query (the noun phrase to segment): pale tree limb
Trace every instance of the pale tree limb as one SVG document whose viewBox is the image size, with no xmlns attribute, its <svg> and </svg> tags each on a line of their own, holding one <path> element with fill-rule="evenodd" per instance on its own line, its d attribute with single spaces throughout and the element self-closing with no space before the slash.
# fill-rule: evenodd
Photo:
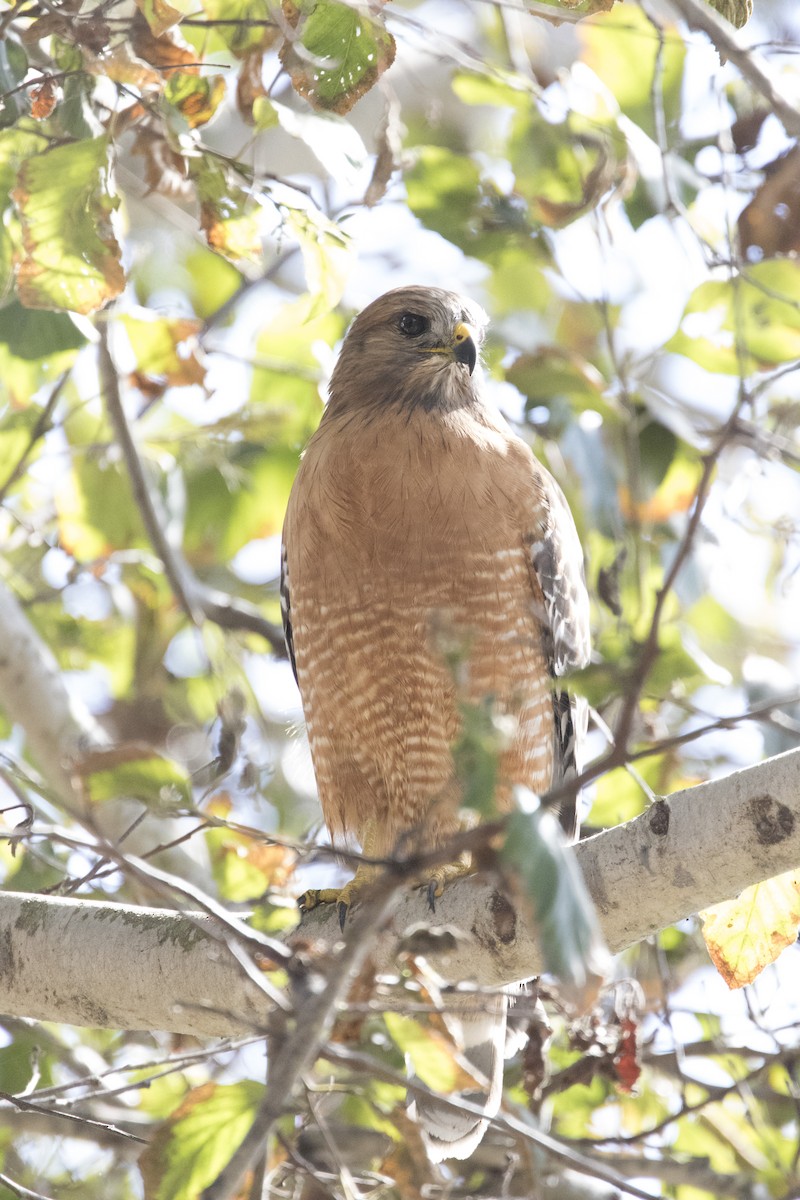
<svg viewBox="0 0 800 1200">
<path fill-rule="evenodd" d="M 108 736 L 85 705 L 68 691 L 55 656 L 36 630 L 19 602 L 8 588 L 0 581 L 0 694 L 2 706 L 10 720 L 24 728 L 31 754 L 47 783 L 63 802 L 71 807 L 75 800 L 68 764 L 70 760 L 90 750 L 109 745 Z"/>
<path fill-rule="evenodd" d="M 800 109 L 796 98 L 789 95 L 776 79 L 777 72 L 755 49 L 747 45 L 745 39 L 738 31 L 703 0 L 670 0 L 671 6 L 678 11 L 690 28 L 705 33 L 722 57 L 734 63 L 744 77 L 763 97 L 791 136 L 800 137 Z"/>
<path fill-rule="evenodd" d="M 36 1019 L 137 1030 L 158 1029 L 197 1035 L 237 1034 L 263 1028 L 267 1009 L 266 997 L 219 942 L 219 923 L 204 915 L 0 892 L 0 1011 Z M 794 750 L 734 774 L 664 798 L 636 819 L 582 842 L 575 850 L 611 951 L 618 951 L 703 908 L 735 896 L 746 887 L 800 865 L 800 750 Z M 543 965 L 534 930 L 528 929 L 490 876 L 472 876 L 449 885 L 432 918 L 423 894 L 413 889 L 402 895 L 373 952 L 379 969 L 392 969 L 400 949 L 422 954 L 444 978 L 495 988 L 537 975 Z M 341 939 L 335 911 L 325 905 L 305 917 L 301 937 L 323 950 Z"/>
</svg>

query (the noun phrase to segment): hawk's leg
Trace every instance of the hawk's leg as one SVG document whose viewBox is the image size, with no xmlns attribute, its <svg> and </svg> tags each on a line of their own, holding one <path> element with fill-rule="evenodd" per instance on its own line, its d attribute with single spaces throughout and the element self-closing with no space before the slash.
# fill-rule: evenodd
<svg viewBox="0 0 800 1200">
<path fill-rule="evenodd" d="M 329 903 L 336 904 L 340 928 L 343 930 L 349 909 L 359 897 L 362 890 L 367 889 L 377 876 L 378 868 L 368 863 L 360 863 L 354 877 L 340 889 L 309 889 L 298 898 L 298 904 L 303 914 L 321 904 Z M 362 840 L 362 853 L 367 858 L 377 857 L 377 848 L 378 835 L 375 820 L 369 820 L 365 828 Z"/>
</svg>

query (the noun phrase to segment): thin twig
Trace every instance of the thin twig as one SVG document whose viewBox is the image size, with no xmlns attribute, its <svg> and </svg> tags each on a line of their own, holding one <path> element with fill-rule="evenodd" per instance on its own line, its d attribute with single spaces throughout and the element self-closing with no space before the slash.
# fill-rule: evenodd
<svg viewBox="0 0 800 1200">
<path fill-rule="evenodd" d="M 370 906 L 365 905 L 347 930 L 343 949 L 333 960 L 320 987 L 311 993 L 299 1012 L 294 1029 L 277 1052 L 270 1069 L 267 1089 L 250 1130 L 227 1166 L 218 1177 L 202 1194 L 202 1200 L 229 1200 L 236 1194 L 244 1174 L 254 1165 L 274 1124 L 282 1114 L 298 1081 L 315 1062 L 333 1026 L 339 1005 L 346 997 L 352 982 L 356 978 L 372 948 L 373 942 L 396 900 L 402 876 L 386 874 L 371 887 Z"/>
<path fill-rule="evenodd" d="M 0 487 L 0 503 L 2 503 L 8 491 L 22 474 L 36 444 L 50 428 L 52 415 L 62 391 L 69 376 L 68 370 L 57 381 L 31 432 L 28 443 L 20 457 L 3 484 Z"/>
<path fill-rule="evenodd" d="M 101 385 L 110 420 L 128 472 L 134 497 L 153 549 L 160 560 L 175 597 L 191 622 L 198 626 L 205 617 L 225 629 L 257 633 L 266 640 L 275 653 L 285 656 L 283 633 L 279 627 L 266 620 L 253 605 L 215 589 L 205 587 L 194 576 L 179 549 L 171 544 L 162 526 L 153 494 L 148 484 L 142 462 L 125 414 L 120 392 L 118 375 L 109 349 L 107 323 L 98 321 L 99 337 L 98 348 Z"/>
</svg>

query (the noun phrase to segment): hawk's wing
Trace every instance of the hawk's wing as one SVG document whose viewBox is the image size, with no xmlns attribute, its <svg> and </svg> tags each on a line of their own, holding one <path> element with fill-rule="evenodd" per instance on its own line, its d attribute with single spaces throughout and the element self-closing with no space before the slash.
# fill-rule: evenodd
<svg viewBox="0 0 800 1200">
<path fill-rule="evenodd" d="M 541 498 L 533 529 L 525 538 L 529 544 L 531 565 L 543 597 L 544 610 L 542 614 L 546 655 L 551 674 L 555 678 L 587 665 L 590 653 L 589 599 L 585 580 L 582 548 L 570 509 L 561 489 L 548 473 L 542 469 L 540 478 Z M 552 785 L 556 787 L 581 771 L 580 757 L 588 716 L 585 700 L 556 685 L 553 692 L 555 754 Z M 577 808 L 574 800 L 563 805 L 560 816 L 562 825 L 571 840 L 577 836 Z"/>
<path fill-rule="evenodd" d="M 284 542 L 281 543 L 281 553 L 280 578 L 279 590 L 281 613 L 284 636 L 288 655 L 296 681 L 297 683 L 297 670 L 291 620 L 291 609 L 289 579 L 286 547 Z"/>
</svg>

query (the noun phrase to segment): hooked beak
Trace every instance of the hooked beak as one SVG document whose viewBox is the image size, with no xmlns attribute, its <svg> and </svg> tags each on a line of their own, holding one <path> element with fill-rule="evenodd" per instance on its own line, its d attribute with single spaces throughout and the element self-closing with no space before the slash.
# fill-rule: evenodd
<svg viewBox="0 0 800 1200">
<path fill-rule="evenodd" d="M 466 366 L 471 376 L 476 366 L 478 354 L 476 341 L 470 326 L 463 322 L 459 322 L 453 332 L 453 354 L 456 360 Z"/>
</svg>

